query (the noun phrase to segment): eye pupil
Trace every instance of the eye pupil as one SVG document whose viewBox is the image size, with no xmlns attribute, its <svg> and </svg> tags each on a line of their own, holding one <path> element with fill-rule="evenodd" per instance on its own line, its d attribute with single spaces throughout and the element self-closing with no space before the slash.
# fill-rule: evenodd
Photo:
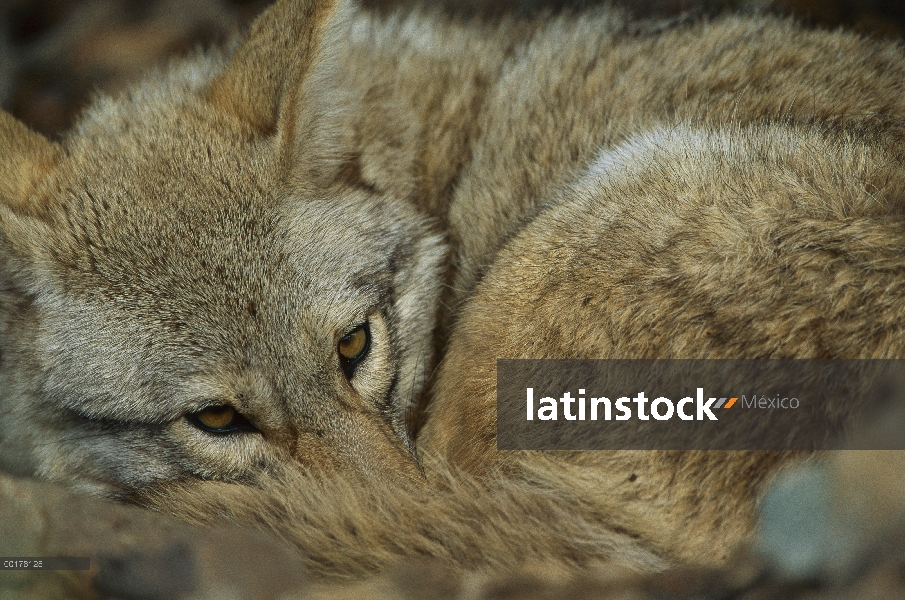
<svg viewBox="0 0 905 600">
<path fill-rule="evenodd" d="M 347 377 L 351 377 L 355 366 L 364 358 L 368 351 L 370 346 L 370 334 L 368 324 L 365 323 L 352 331 L 340 340 L 338 346 L 338 351 L 342 367 Z"/>
</svg>

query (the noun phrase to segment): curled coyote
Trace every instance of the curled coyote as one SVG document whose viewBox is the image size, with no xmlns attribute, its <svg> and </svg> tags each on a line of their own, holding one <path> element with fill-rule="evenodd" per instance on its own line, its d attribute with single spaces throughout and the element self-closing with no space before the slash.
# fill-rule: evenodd
<svg viewBox="0 0 905 600">
<path fill-rule="evenodd" d="M 642 569 L 722 560 L 751 533 L 753 508 L 766 480 L 793 455 L 767 452 L 499 452 L 495 443 L 496 358 L 905 358 L 905 50 L 844 32 L 807 31 L 778 18 L 729 16 L 709 22 L 637 23 L 608 8 L 544 19 L 462 22 L 421 12 L 380 18 L 341 0 L 280 0 L 260 17 L 242 44 L 185 59 L 114 97 L 99 97 L 60 144 L 43 139 L 4 113 L 0 117 L 0 463 L 6 469 L 60 481 L 85 492 L 156 506 L 198 521 L 224 515 L 260 522 L 294 542 L 313 569 L 328 574 L 359 574 L 404 556 L 437 556 L 466 567 L 514 566 L 536 559 L 569 569 L 607 560 Z"/>
</svg>

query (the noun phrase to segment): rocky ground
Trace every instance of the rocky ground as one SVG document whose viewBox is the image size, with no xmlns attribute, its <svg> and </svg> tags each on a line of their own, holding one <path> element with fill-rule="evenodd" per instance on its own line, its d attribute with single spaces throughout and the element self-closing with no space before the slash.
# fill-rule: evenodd
<svg viewBox="0 0 905 600">
<path fill-rule="evenodd" d="M 812 465 L 776 484 L 765 502 L 758 547 L 742 550 L 728 568 L 709 570 L 682 570 L 644 577 L 624 572 L 595 571 L 568 582 L 539 568 L 510 576 L 462 575 L 432 563 L 401 566 L 367 582 L 327 588 L 306 579 L 291 551 L 272 540 L 245 530 L 197 530 L 155 513 L 73 495 L 55 486 L 0 474 L 0 556 L 92 556 L 90 571 L 0 571 L 0 599 L 32 600 L 77 599 L 161 600 L 166 599 L 362 598 L 555 600 L 569 598 L 755 600 L 770 598 L 825 599 L 905 598 L 905 549 L 902 514 L 905 503 L 905 464 L 899 454 L 863 453 L 836 458 L 824 466 Z M 59 137 L 96 90 L 114 90 L 137 78 L 141 72 L 197 46 L 220 43 L 241 31 L 268 1 L 264 0 L 6 0 L 0 3 L 0 105 L 44 134 Z M 854 28 L 871 35 L 901 38 L 905 33 L 905 3 L 900 0 L 776 0 L 771 10 L 794 14 L 813 26 Z M 758 0 L 644 0 L 624 4 L 639 15 L 674 15 L 687 10 L 706 12 L 758 5 Z M 507 10 L 532 11 L 578 5 L 576 0 L 447 0 L 449 10 L 489 16 Z M 392 0 L 368 0 L 378 10 L 391 10 L 399 3 Z"/>
</svg>

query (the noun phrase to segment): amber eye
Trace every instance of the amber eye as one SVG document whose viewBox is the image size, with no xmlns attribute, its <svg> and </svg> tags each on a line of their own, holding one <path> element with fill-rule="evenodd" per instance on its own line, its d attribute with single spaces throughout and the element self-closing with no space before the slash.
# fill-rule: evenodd
<svg viewBox="0 0 905 600">
<path fill-rule="evenodd" d="M 350 378 L 354 372 L 355 367 L 366 355 L 370 346 L 370 333 L 368 323 L 366 323 L 357 327 L 340 340 L 338 346 L 338 351 L 342 367 L 347 377 Z"/>
<path fill-rule="evenodd" d="M 233 408 L 226 405 L 218 405 L 209 407 L 194 413 L 189 414 L 187 418 L 194 425 L 200 429 L 212 433 L 229 433 L 246 430 L 254 430 L 254 428 L 248 420 Z"/>
</svg>

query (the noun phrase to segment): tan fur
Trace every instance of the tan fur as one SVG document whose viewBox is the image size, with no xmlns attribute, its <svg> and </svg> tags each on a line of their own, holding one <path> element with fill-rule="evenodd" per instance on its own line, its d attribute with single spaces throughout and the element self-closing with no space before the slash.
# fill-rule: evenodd
<svg viewBox="0 0 905 600">
<path fill-rule="evenodd" d="M 899 358 L 905 350 L 900 323 L 905 267 L 900 244 L 901 208 L 877 198 L 905 198 L 901 158 L 884 147 L 891 139 L 873 139 L 873 127 L 857 124 L 851 133 L 834 126 L 834 143 L 828 143 L 826 131 L 728 127 L 725 132 L 692 134 L 681 129 L 664 131 L 654 146 L 638 149 L 630 164 L 615 165 L 603 180 L 594 167 L 567 191 L 576 201 L 560 204 L 539 216 L 504 248 L 463 312 L 441 370 L 431 412 L 418 444 L 473 472 L 514 471 L 536 460 L 534 454 L 499 453 L 496 449 L 495 358 L 653 358 Z M 685 561 L 704 562 L 722 558 L 751 532 L 757 494 L 784 456 L 778 453 L 604 452 L 565 456 L 560 462 L 599 468 L 599 479 L 581 483 L 590 499 L 605 489 L 638 512 L 636 523 L 660 522 L 658 545 Z M 870 139 L 880 147 L 869 150 L 852 144 L 855 134 L 860 144 Z M 817 161 L 829 157 L 833 162 L 825 174 Z M 831 194 L 825 188 L 835 179 L 840 187 Z"/>
<path fill-rule="evenodd" d="M 377 18 L 344 3 L 282 0 L 261 16 L 247 39 L 230 53 L 198 56 L 153 76 L 120 97 L 99 99 L 58 149 L 3 116 L 0 138 L 10 150 L 0 162 L 0 349 L 0 463 L 97 493 L 136 501 L 203 522 L 221 516 L 260 523 L 292 541 L 313 570 L 329 576 L 372 571 L 399 557 L 435 556 L 467 568 L 514 568 L 536 560 L 566 570 L 607 561 L 646 571 L 681 562 L 713 564 L 750 536 L 755 504 L 766 481 L 791 456 L 777 453 L 686 452 L 499 453 L 494 443 L 496 358 L 707 357 L 905 357 L 901 311 L 905 300 L 902 221 L 905 55 L 900 47 L 841 32 L 804 31 L 792 22 L 765 17 L 726 17 L 712 22 L 632 23 L 610 10 L 490 25 L 416 14 Z M 191 425 L 190 415 L 209 404 L 233 405 L 258 431 L 213 435 Z M 347 382 L 335 352 L 340 337 L 367 319 L 374 347 Z M 434 359 L 432 342 L 448 340 L 416 449 L 409 430 Z"/>
<path fill-rule="evenodd" d="M 7 149 L 0 157 L 0 172 L 8 175 L 0 183 L 0 197 L 7 199 L 12 207 L 24 210 L 40 208 L 28 206 L 27 201 L 34 196 L 34 183 L 59 159 L 60 147 L 50 142 L 38 134 L 29 130 L 7 113 L 0 111 L 0 137 L 7 145 Z"/>
</svg>

